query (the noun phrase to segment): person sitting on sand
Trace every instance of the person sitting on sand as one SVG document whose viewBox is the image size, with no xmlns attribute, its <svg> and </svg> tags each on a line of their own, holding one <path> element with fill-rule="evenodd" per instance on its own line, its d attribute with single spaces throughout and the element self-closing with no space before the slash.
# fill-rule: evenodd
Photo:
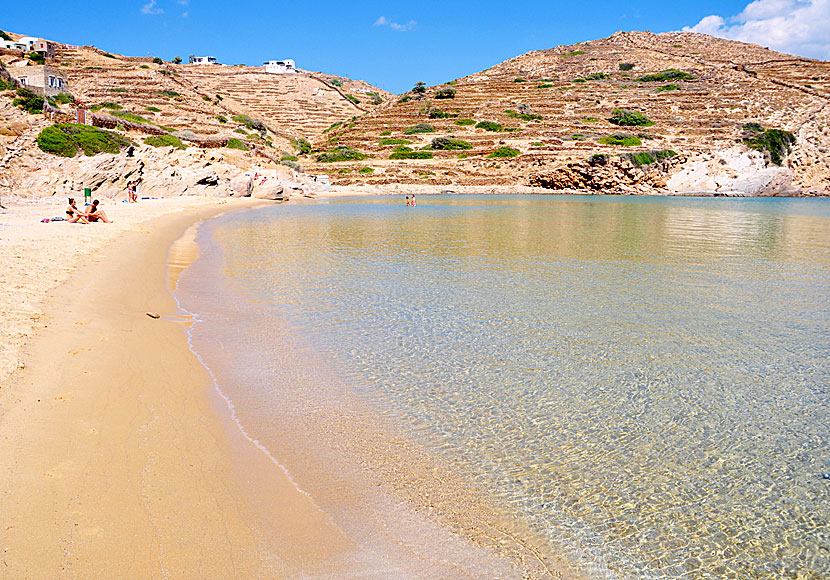
<svg viewBox="0 0 830 580">
<path fill-rule="evenodd" d="M 99 209 L 99 200 L 95 199 L 92 203 L 92 205 L 88 208 L 86 216 L 90 222 L 96 222 L 100 220 L 106 223 L 112 223 L 112 219 L 110 221 L 103 210 Z"/>
<path fill-rule="evenodd" d="M 69 198 L 68 200 L 69 204 L 66 210 L 67 217 L 66 221 L 69 223 L 81 223 L 86 224 L 90 223 L 86 219 L 85 215 L 76 207 L 76 203 L 74 198 Z"/>
</svg>

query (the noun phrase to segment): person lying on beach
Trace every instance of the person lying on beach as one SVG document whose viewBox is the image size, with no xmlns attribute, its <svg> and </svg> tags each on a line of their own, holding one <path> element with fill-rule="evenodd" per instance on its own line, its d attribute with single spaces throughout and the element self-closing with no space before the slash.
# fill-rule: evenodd
<svg viewBox="0 0 830 580">
<path fill-rule="evenodd" d="M 93 201 L 91 206 L 87 209 L 86 218 L 91 222 L 102 221 L 106 223 L 112 223 L 112 219 L 110 221 L 103 210 L 99 209 L 99 201 L 97 199 Z"/>
<path fill-rule="evenodd" d="M 66 210 L 67 217 L 66 221 L 69 223 L 81 223 L 86 224 L 90 223 L 86 220 L 86 216 L 76 207 L 76 203 L 74 198 L 69 198 L 69 204 Z"/>
</svg>

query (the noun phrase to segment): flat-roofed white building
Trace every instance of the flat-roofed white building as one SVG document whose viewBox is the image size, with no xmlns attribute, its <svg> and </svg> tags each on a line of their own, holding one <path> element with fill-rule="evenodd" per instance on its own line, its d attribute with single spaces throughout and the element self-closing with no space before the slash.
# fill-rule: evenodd
<svg viewBox="0 0 830 580">
<path fill-rule="evenodd" d="M 216 58 L 212 56 L 194 56 L 191 64 L 202 65 L 214 65 L 219 64 Z"/>
<path fill-rule="evenodd" d="M 287 74 L 296 73 L 295 61 L 291 59 L 286 59 L 284 60 L 271 60 L 265 63 L 266 73 L 277 74 Z"/>
</svg>

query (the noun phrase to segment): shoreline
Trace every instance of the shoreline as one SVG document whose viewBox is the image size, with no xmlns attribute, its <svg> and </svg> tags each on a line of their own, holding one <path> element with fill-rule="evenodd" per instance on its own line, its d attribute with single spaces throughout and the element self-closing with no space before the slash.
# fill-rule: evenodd
<svg viewBox="0 0 830 580">
<path fill-rule="evenodd" d="M 0 471 L 4 474 L 0 497 L 4 526 L 0 532 L 3 566 L 14 577 L 43 578 L 76 577 L 221 578 L 281 575 L 291 558 L 308 556 L 300 549 L 276 554 L 257 525 L 258 517 L 240 490 L 232 463 L 233 437 L 225 431 L 207 396 L 211 385 L 205 369 L 189 350 L 168 284 L 166 266 L 169 247 L 191 224 L 234 208 L 212 200 L 156 217 L 149 232 L 144 219 L 88 260 L 88 267 L 69 272 L 39 305 L 44 313 L 32 323 L 34 337 L 26 344 L 25 364 L 0 390 Z M 273 469 L 263 471 L 254 463 L 264 485 L 279 492 L 280 504 L 295 517 L 281 520 L 287 531 L 298 533 L 317 510 Z M 326 530 L 323 539 L 338 540 L 337 530 Z M 150 310 L 162 314 L 160 321 L 146 315 Z M 261 202 L 232 204 L 249 208 Z"/>
<path fill-rule="evenodd" d="M 247 434 L 224 406 L 211 371 L 189 344 L 188 319 L 171 290 L 177 276 L 196 257 L 191 250 L 197 225 L 227 212 L 269 205 L 261 200 L 160 200 L 157 207 L 106 206 L 116 224 L 28 224 L 47 207 L 40 203 L 15 215 L 35 234 L 17 240 L 19 245 L 52 244 L 5 274 L 20 276 L 28 268 L 40 273 L 78 243 L 87 252 L 48 279 L 33 276 L 28 285 L 41 285 L 27 312 L 3 311 L 6 323 L 28 324 L 17 352 L 21 364 L 0 381 L 0 495 L 2 566 L 15 578 L 101 577 L 182 578 L 326 577 L 388 573 L 385 577 L 410 577 L 420 569 L 412 562 L 425 562 L 454 572 L 433 577 L 471 577 L 457 561 L 440 559 L 446 548 L 431 546 L 427 538 L 444 538 L 467 553 L 468 573 L 477 558 L 507 572 L 505 578 L 519 576 L 515 563 L 486 547 L 467 543 L 465 535 L 399 504 L 390 525 L 422 530 L 421 540 L 405 549 L 391 543 L 367 548 L 296 484 L 286 468 Z M 348 492 L 324 498 L 328 510 L 353 496 Z M 5 229 L 16 228 L 11 211 L 4 214 Z M 8 243 L 3 251 L 17 252 L 20 248 Z"/>
</svg>

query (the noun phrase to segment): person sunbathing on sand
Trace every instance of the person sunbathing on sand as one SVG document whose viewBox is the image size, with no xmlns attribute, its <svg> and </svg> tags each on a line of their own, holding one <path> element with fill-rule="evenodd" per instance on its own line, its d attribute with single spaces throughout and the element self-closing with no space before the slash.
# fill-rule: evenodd
<svg viewBox="0 0 830 580">
<path fill-rule="evenodd" d="M 86 224 L 90 223 L 86 220 L 86 216 L 77 209 L 75 199 L 73 198 L 69 198 L 69 204 L 66 211 L 68 223 L 81 223 Z"/>
<path fill-rule="evenodd" d="M 91 222 L 95 222 L 100 220 L 106 223 L 112 223 L 112 221 L 107 218 L 106 214 L 103 210 L 99 209 L 99 200 L 96 199 L 88 209 L 86 214 L 86 218 Z"/>
</svg>

